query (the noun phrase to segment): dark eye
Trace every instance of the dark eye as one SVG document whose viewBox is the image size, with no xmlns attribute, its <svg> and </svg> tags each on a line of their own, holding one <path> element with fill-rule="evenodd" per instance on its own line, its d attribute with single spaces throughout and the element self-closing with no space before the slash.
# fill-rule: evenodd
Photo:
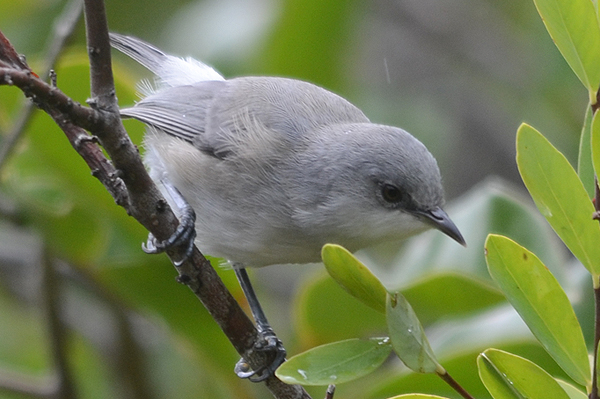
<svg viewBox="0 0 600 399">
<path fill-rule="evenodd" d="M 398 203 L 402 201 L 404 196 L 402 191 L 397 187 L 393 185 L 389 184 L 383 184 L 381 187 L 381 193 L 382 197 L 385 201 L 393 204 Z"/>
</svg>

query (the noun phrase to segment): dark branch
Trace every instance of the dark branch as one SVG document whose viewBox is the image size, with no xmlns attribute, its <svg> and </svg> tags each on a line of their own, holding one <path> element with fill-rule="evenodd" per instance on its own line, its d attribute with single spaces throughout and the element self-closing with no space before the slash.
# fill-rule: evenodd
<svg viewBox="0 0 600 399">
<path fill-rule="evenodd" d="M 105 123 L 100 114 L 94 110 L 83 106 L 79 103 L 71 99 L 60 90 L 43 81 L 29 69 L 16 69 L 4 62 L 0 56 L 0 85 L 14 85 L 21 89 L 27 97 L 31 99 L 37 106 L 47 112 L 51 108 L 55 113 L 59 113 L 76 125 L 88 130 L 95 128 Z"/>
<path fill-rule="evenodd" d="M 147 173 L 135 147 L 124 130 L 118 112 L 111 68 L 109 43 L 103 2 L 98 0 L 85 0 L 88 51 L 91 65 L 91 80 L 92 94 L 89 109 L 73 101 L 61 91 L 37 78 L 0 33 L 0 85 L 16 85 L 41 108 L 48 113 L 63 130 L 74 148 L 87 162 L 94 175 L 101 181 L 118 203 L 143 225 L 159 240 L 165 240 L 175 231 L 178 221 Z M 269 354 L 253 350 L 258 335 L 255 327 L 228 291 L 210 264 L 195 247 L 192 257 L 176 269 L 180 275 L 178 280 L 188 286 L 198 297 L 227 336 L 239 354 L 245 358 L 253 369 L 259 369 L 270 362 Z M 310 398 L 302 387 L 288 385 L 273 376 L 264 382 L 276 398 Z M 185 248 L 177 248 L 167 253 L 173 261 L 181 259 Z M 96 144 L 96 137 L 111 158 L 112 164 L 104 156 Z M 82 128 L 91 132 L 93 136 L 86 135 Z"/>
<path fill-rule="evenodd" d="M 150 399 L 156 397 L 156 393 L 147 377 L 143 356 L 143 337 L 136 335 L 131 313 L 126 304 L 109 289 L 100 283 L 88 269 L 56 259 L 53 259 L 53 265 L 59 279 L 79 287 L 99 298 L 110 314 L 116 325 L 117 333 L 107 349 L 112 353 L 106 361 L 115 368 L 116 384 L 122 387 L 127 394 L 125 396 L 131 399 Z"/>
<path fill-rule="evenodd" d="M 104 2 L 99 0 L 84 0 L 85 11 L 86 33 L 88 54 L 90 65 L 91 93 L 91 97 L 90 105 L 94 108 L 105 110 L 113 113 L 118 117 L 118 107 L 114 85 L 114 81 L 112 72 L 111 51 Z"/>
<path fill-rule="evenodd" d="M 40 284 L 42 297 L 40 298 L 45 310 L 50 336 L 51 349 L 57 381 L 55 388 L 55 397 L 67 399 L 74 399 L 77 397 L 73 379 L 68 362 L 67 332 L 60 315 L 60 293 L 58 277 L 49 255 L 45 252 L 42 262 L 42 280 Z"/>
<path fill-rule="evenodd" d="M 82 14 L 83 0 L 71 0 L 66 6 L 54 25 L 54 32 L 48 46 L 41 70 L 40 77 L 46 79 L 63 49 L 65 45 L 72 35 Z M 0 169 L 2 168 L 12 150 L 18 141 L 25 129 L 31 117 L 34 107 L 32 102 L 26 102 L 22 108 L 11 130 L 3 141 L 0 150 Z"/>
</svg>

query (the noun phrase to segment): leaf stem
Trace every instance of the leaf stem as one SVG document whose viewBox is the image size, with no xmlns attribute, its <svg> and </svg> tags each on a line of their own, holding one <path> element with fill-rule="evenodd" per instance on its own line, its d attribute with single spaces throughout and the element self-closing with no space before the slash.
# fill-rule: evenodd
<svg viewBox="0 0 600 399">
<path fill-rule="evenodd" d="M 593 361 L 592 384 L 592 388 L 589 397 L 591 399 L 598 399 L 598 385 L 597 381 L 598 373 L 597 367 L 598 361 L 598 351 L 600 339 L 600 276 L 593 276 L 594 282 L 595 311 L 595 329 L 594 346 L 593 355 L 594 353 Z"/>
<path fill-rule="evenodd" d="M 589 397 L 591 399 L 598 399 L 598 386 L 597 379 L 598 350 L 600 339 L 600 276 L 592 275 L 595 303 L 595 329 L 594 344 L 593 361 L 592 384 L 592 388 Z M 598 184 L 598 179 L 596 176 L 595 181 L 595 197 L 593 202 L 595 209 L 593 219 L 600 221 L 600 187 Z"/>
<path fill-rule="evenodd" d="M 596 93 L 595 103 L 593 100 L 591 103 L 591 107 L 594 114 L 600 107 L 600 91 L 599 89 Z"/>
<path fill-rule="evenodd" d="M 332 384 L 330 384 L 327 389 L 325 399 L 333 399 L 335 391 L 336 386 Z"/>
<path fill-rule="evenodd" d="M 465 399 L 474 399 L 474 397 L 469 394 L 459 383 L 452 378 L 446 370 L 443 370 L 443 372 L 437 371 L 436 370 L 436 374 Z"/>
<path fill-rule="evenodd" d="M 592 375 L 592 390 L 589 397 L 591 399 L 598 399 L 598 344 L 600 341 L 600 287 L 598 287 L 599 280 L 600 278 L 597 276 L 593 276 L 594 280 L 594 295 L 596 306 L 596 313 L 594 343 L 594 361 Z"/>
</svg>

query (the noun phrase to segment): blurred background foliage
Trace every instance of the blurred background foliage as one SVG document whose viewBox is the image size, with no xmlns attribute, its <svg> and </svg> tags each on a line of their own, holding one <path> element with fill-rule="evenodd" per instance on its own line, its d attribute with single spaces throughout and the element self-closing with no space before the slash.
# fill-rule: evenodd
<svg viewBox="0 0 600 399">
<path fill-rule="evenodd" d="M 493 345 L 531 359 L 554 375 L 566 377 L 540 347 L 494 285 L 485 268 L 482 245 L 488 232 L 505 234 L 536 253 L 552 271 L 571 298 L 588 339 L 592 336 L 592 302 L 585 271 L 572 260 L 526 196 L 515 165 L 514 134 L 522 120 L 537 127 L 574 163 L 588 96 L 555 48 L 531 1 L 453 0 L 206 0 L 202 1 L 112 0 L 106 1 L 110 30 L 138 36 L 173 54 L 191 55 L 212 65 L 226 75 L 278 75 L 304 79 L 330 89 L 359 106 L 373 121 L 403 127 L 423 141 L 439 161 L 449 200 L 448 210 L 470 245 L 466 250 L 437 232 L 427 233 L 406 242 L 364 251 L 358 255 L 390 288 L 401 289 L 419 316 L 444 367 L 476 397 L 489 397 L 476 375 L 476 354 Z M 237 355 L 188 288 L 175 283 L 176 273 L 165 256 L 147 256 L 139 249 L 147 233 L 118 207 L 71 148 L 62 133 L 45 114 L 36 112 L 15 149 L 0 171 L 0 398 L 22 398 L 1 387 L 16 386 L 40 391 L 51 390 L 58 377 L 54 345 L 57 335 L 65 344 L 68 376 L 80 398 L 261 398 L 271 396 L 262 386 L 239 380 L 232 372 Z M 259 298 L 290 355 L 320 344 L 347 338 L 375 336 L 383 331 L 384 318 L 345 293 L 325 273 L 321 265 L 300 267 L 280 266 L 252 271 Z M 0 28 L 35 70 L 41 64 L 55 19 L 66 3 L 59 0 L 0 0 Z M 397 361 L 389 361 L 373 375 L 339 386 L 335 397 L 380 399 L 410 391 L 457 396 L 433 376 L 410 373 Z M 82 21 L 57 68 L 59 88 L 82 103 L 89 96 L 89 82 Z M 115 54 L 119 103 L 129 105 L 136 101 L 135 82 L 149 75 L 130 61 Z M 18 89 L 0 87 L 0 146 L 14 123 L 24 100 Z M 244 301 L 232 272 L 214 263 L 237 299 Z M 128 120 L 126 126 L 134 142 L 140 143 L 144 127 Z M 324 397 L 324 388 L 310 388 L 313 397 Z"/>
</svg>

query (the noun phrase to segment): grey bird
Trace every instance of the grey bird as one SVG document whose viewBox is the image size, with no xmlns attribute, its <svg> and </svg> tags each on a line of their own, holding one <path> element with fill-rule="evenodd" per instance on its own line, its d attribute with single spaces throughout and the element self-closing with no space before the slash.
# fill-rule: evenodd
<svg viewBox="0 0 600 399">
<path fill-rule="evenodd" d="M 154 85 L 146 84 L 143 89 L 145 96 L 135 106 L 121 110 L 122 116 L 138 119 L 148 126 L 144 142 L 146 150 L 145 160 L 153 179 L 176 189 L 196 213 L 196 242 L 202 252 L 230 260 L 241 280 L 247 279 L 244 268 L 281 264 L 302 264 L 320 261 L 321 247 L 327 243 L 337 243 L 353 251 L 386 241 L 401 240 L 431 227 L 436 228 L 461 244 L 465 242 L 459 230 L 443 210 L 444 198 L 441 176 L 435 159 L 422 143 L 402 129 L 373 123 L 356 107 L 341 97 L 313 84 L 297 80 L 277 77 L 244 77 L 225 79 L 213 69 L 195 60 L 171 56 L 136 38 L 111 34 L 111 45 L 153 72 L 158 77 Z M 255 316 L 259 329 L 271 329 L 265 321 L 259 319 Z"/>
</svg>

